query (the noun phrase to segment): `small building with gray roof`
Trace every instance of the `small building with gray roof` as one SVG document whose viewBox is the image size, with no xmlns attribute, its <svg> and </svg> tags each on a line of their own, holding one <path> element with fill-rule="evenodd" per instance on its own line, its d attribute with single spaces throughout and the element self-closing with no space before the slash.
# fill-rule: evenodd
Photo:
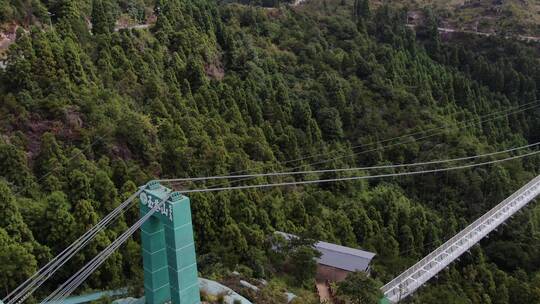
<svg viewBox="0 0 540 304">
<path fill-rule="evenodd" d="M 370 269 L 370 265 L 372 260 L 376 254 L 371 252 L 321 241 L 314 243 L 314 248 L 322 254 L 317 260 L 318 265 L 316 279 L 323 282 L 327 281 L 332 282 L 338 282 L 344 280 L 347 275 L 351 272 L 360 271 L 369 273 Z M 276 232 L 288 240 L 293 238 L 297 238 L 297 236 L 281 232 Z"/>
</svg>

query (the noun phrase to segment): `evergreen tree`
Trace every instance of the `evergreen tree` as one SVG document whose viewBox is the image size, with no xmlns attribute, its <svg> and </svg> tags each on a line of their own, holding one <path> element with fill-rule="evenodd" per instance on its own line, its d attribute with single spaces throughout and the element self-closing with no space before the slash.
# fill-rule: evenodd
<svg viewBox="0 0 540 304">
<path fill-rule="evenodd" d="M 338 283 L 337 290 L 337 294 L 339 298 L 352 304 L 357 304 L 378 303 L 383 296 L 380 288 L 382 284 L 371 278 L 362 272 L 354 272 L 347 275 L 346 279 L 343 281 Z"/>
<path fill-rule="evenodd" d="M 65 195 L 61 192 L 54 192 L 46 197 L 46 208 L 45 213 L 43 216 L 43 227 L 39 232 L 41 242 L 48 245 L 56 255 L 69 246 L 74 240 L 74 234 L 76 221 L 72 214 L 69 212 L 70 206 Z"/>
<path fill-rule="evenodd" d="M 84 173 L 79 170 L 74 170 L 69 174 L 68 183 L 69 187 L 70 199 L 72 202 L 76 202 L 80 200 L 92 198 L 91 183 L 90 178 Z"/>
<path fill-rule="evenodd" d="M 117 207 L 118 202 L 117 201 L 117 190 L 107 173 L 99 169 L 96 175 L 95 175 L 93 183 L 93 187 L 94 199 L 99 202 L 100 210 L 105 214 L 107 214 Z"/>
<path fill-rule="evenodd" d="M 366 19 L 370 17 L 371 13 L 369 4 L 369 0 L 356 0 L 354 1 L 353 12 L 353 17 L 357 20 L 362 19 Z"/>
<path fill-rule="evenodd" d="M 3 288 L 3 292 L 7 293 L 15 288 L 33 274 L 37 269 L 37 261 L 24 245 L 12 239 L 4 229 L 0 227 L 0 248 L 3 248 L 0 251 L 0 284 Z"/>
<path fill-rule="evenodd" d="M 92 33 L 97 34 L 105 34 L 112 33 L 114 29 L 115 22 L 114 18 L 112 14 L 111 8 L 108 4 L 107 0 L 92 0 L 92 13 L 91 17 L 92 27 Z"/>
<path fill-rule="evenodd" d="M 36 158 L 35 165 L 34 164 L 35 171 L 39 177 L 49 174 L 60 176 L 60 172 L 62 172 L 63 167 L 63 163 L 65 159 L 62 149 L 58 144 L 53 134 L 49 133 L 45 133 L 42 137 L 41 145 L 39 153 Z"/>
<path fill-rule="evenodd" d="M 27 165 L 27 161 L 24 153 L 16 148 L 15 146 L 2 143 L 0 139 L 0 163 L 10 164 L 0 167 L 0 176 L 6 177 L 7 181 L 14 183 L 22 191 L 30 192 L 35 185 L 33 179 L 32 175 Z"/>
<path fill-rule="evenodd" d="M 305 283 L 309 280 L 313 280 L 317 269 L 317 264 L 315 259 L 321 256 L 319 252 L 311 246 L 307 245 L 302 245 L 293 249 L 289 255 L 289 259 L 291 268 L 292 268 L 290 272 L 294 277 L 296 279 L 296 283 L 300 286 Z"/>
<path fill-rule="evenodd" d="M 0 225 L 3 229 L 13 241 L 20 243 L 32 242 L 34 239 L 31 231 L 25 223 L 17 205 L 16 199 L 8 186 L 4 181 L 0 180 Z"/>
</svg>

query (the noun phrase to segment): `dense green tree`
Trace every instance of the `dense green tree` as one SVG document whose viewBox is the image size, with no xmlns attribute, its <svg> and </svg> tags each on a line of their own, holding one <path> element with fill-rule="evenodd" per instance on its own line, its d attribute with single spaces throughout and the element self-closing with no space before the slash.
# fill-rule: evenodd
<svg viewBox="0 0 540 304">
<path fill-rule="evenodd" d="M 5 182 L 0 180 L 0 225 L 13 241 L 21 243 L 34 241 L 32 231 L 28 227 L 24 221 L 17 205 L 16 199 L 8 186 Z"/>
<path fill-rule="evenodd" d="M 353 15 L 356 19 L 361 18 L 366 18 L 370 17 L 371 12 L 370 9 L 369 0 L 355 0 L 354 3 L 353 11 Z"/>
<path fill-rule="evenodd" d="M 107 0 L 103 1 L 104 0 L 92 0 L 92 14 L 91 18 L 92 26 L 92 32 L 95 34 L 104 34 L 112 32 L 114 30 L 115 20 L 112 14 L 111 5 L 109 5 Z"/>
<path fill-rule="evenodd" d="M 0 142 L 0 162 L 7 165 L 0 167 L 0 175 L 6 178 L 10 182 L 14 184 L 22 190 L 30 190 L 33 186 L 33 179 L 30 171 L 27 165 L 27 161 L 24 153 L 12 145 L 4 144 Z"/>
<path fill-rule="evenodd" d="M 332 140 L 338 140 L 343 137 L 342 122 L 338 111 L 334 108 L 325 108 L 319 111 L 318 117 L 322 133 L 327 139 Z"/>
<path fill-rule="evenodd" d="M 93 181 L 93 187 L 94 199 L 99 202 L 98 205 L 104 213 L 108 213 L 112 211 L 117 205 L 117 190 L 114 184 L 111 180 L 106 172 L 99 170 L 96 174 Z"/>
<path fill-rule="evenodd" d="M 64 249 L 68 247 L 74 239 L 74 235 L 76 220 L 70 212 L 70 206 L 65 195 L 61 192 L 53 192 L 45 198 L 46 204 L 45 214 L 43 216 L 43 227 L 39 230 L 40 241 L 43 243 L 48 245 L 55 253 L 59 253 Z"/>
<path fill-rule="evenodd" d="M 315 258 L 319 257 L 320 253 L 315 249 L 308 245 L 302 245 L 293 249 L 289 255 L 290 263 L 290 273 L 295 279 L 297 284 L 301 285 L 307 282 L 307 280 L 313 280 L 315 276 L 317 268 L 317 264 Z"/>
<path fill-rule="evenodd" d="M 86 174 L 79 170 L 74 170 L 69 174 L 68 183 L 69 188 L 70 198 L 72 202 L 76 202 L 83 199 L 88 199 L 92 198 L 91 180 Z"/>
<path fill-rule="evenodd" d="M 380 288 L 382 284 L 379 282 L 371 278 L 363 272 L 353 272 L 348 275 L 344 281 L 338 283 L 337 290 L 337 294 L 340 299 L 352 304 L 365 304 L 378 303 L 383 296 Z"/>
<path fill-rule="evenodd" d="M 426 48 L 429 53 L 433 58 L 438 59 L 441 53 L 441 42 L 438 30 L 438 21 L 436 20 L 436 16 L 430 8 L 426 12 L 426 22 L 423 27 L 417 34 L 426 41 Z"/>
<path fill-rule="evenodd" d="M 2 249 L 0 252 L 0 286 L 2 286 L 2 292 L 6 293 L 12 290 L 29 277 L 37 270 L 37 264 L 36 260 L 32 254 L 25 246 L 17 241 L 13 240 L 3 228 L 0 228 L 0 246 Z"/>
<path fill-rule="evenodd" d="M 44 176 L 48 174 L 59 175 L 63 168 L 63 164 L 65 157 L 61 147 L 58 144 L 53 134 L 49 133 L 45 133 L 42 138 L 41 145 L 39 153 L 36 158 L 34 167 L 36 172 L 39 177 Z"/>
<path fill-rule="evenodd" d="M 343 245 L 347 246 L 354 247 L 356 243 L 356 239 L 351 222 L 347 216 L 344 211 L 337 211 L 333 216 L 332 222 L 335 224 L 333 225 L 334 231 L 334 235 L 340 240 Z"/>
</svg>

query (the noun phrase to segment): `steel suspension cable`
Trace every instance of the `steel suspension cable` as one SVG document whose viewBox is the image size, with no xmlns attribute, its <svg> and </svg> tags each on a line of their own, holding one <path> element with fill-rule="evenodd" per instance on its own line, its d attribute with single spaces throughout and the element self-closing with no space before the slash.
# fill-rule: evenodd
<svg viewBox="0 0 540 304">
<path fill-rule="evenodd" d="M 540 105 L 540 99 L 512 108 L 495 112 L 480 116 L 480 117 L 455 123 L 449 123 L 442 126 L 403 135 L 374 142 L 352 146 L 350 149 L 354 150 L 358 148 L 371 146 L 399 139 L 437 130 L 446 129 L 452 126 L 456 126 L 460 124 L 465 124 L 471 122 L 483 123 L 514 114 L 539 107 Z M 442 132 L 410 140 L 405 142 L 397 143 L 365 151 L 361 151 L 344 156 L 313 163 L 302 165 L 290 168 L 288 172 L 300 168 L 320 164 L 339 159 L 380 150 L 390 147 L 409 143 L 442 134 Z M 289 163 L 331 154 L 333 152 L 327 152 L 323 153 L 310 155 L 295 159 L 271 164 L 255 166 L 258 168 L 267 167 L 271 165 L 283 165 Z M 234 174 L 247 172 L 253 169 L 247 169 L 230 172 L 229 175 L 234 175 Z M 484 120 L 481 119 L 488 117 L 493 116 L 497 115 L 495 118 Z M 474 125 L 475 124 L 467 125 L 458 128 L 458 130 L 467 127 Z M 249 178 L 244 179 L 231 182 L 232 183 L 238 182 L 249 179 Z M 169 180 L 163 179 L 164 183 Z M 215 186 L 226 185 L 224 184 L 219 184 Z M 506 113 L 502 115 L 497 114 Z"/>
<path fill-rule="evenodd" d="M 303 172 L 283 172 L 277 173 L 259 174 L 240 176 L 242 175 L 232 176 L 227 176 L 231 178 L 267 176 L 274 175 L 300 174 L 330 172 L 349 171 L 358 170 L 377 169 L 388 168 L 391 166 L 375 166 L 377 167 L 356 168 L 352 168 L 332 170 L 305 171 Z M 373 143 L 355 146 L 351 147 L 351 149 L 355 149 L 359 147 L 373 145 L 401 138 L 444 128 L 450 124 L 444 126 L 424 131 L 420 131 L 410 134 L 408 134 L 393 138 Z M 462 159 L 444 160 L 431 162 L 411 164 L 392 165 L 393 168 L 417 165 L 422 165 L 446 162 L 469 159 L 480 157 L 481 156 L 471 156 L 473 157 L 460 158 Z M 514 112 L 510 112 L 502 116 L 507 116 L 513 114 L 537 107 L 539 105 L 518 110 Z M 318 154 L 299 159 L 283 162 L 280 164 L 290 163 L 288 162 L 298 161 L 326 154 Z M 510 150 L 486 154 L 485 156 L 492 155 L 514 151 L 519 148 L 514 149 L 508 149 Z M 425 171 L 414 172 L 410 172 L 406 175 L 415 174 L 425 173 L 432 172 L 436 172 L 431 170 L 423 170 Z M 211 179 L 226 178 L 224 177 L 212 177 L 210 178 L 195 178 L 190 180 L 200 180 Z M 328 182 L 332 180 L 322 180 L 318 181 L 306 181 L 300 183 L 303 183 Z M 280 185 L 288 183 L 279 183 L 281 184 L 258 185 L 251 185 L 255 187 L 259 186 L 262 187 L 266 187 L 274 185 Z M 509 110 L 504 111 L 496 112 L 483 116 L 486 117 L 492 116 L 498 113 L 504 112 L 508 112 Z M 210 188 L 215 191 L 224 190 L 228 190 L 231 186 L 226 188 Z M 202 189 L 196 189 L 192 191 L 188 190 L 189 192 L 184 191 L 184 193 L 195 192 L 201 192 Z M 385 176 L 380 175 L 378 176 L 367 176 L 372 178 L 381 177 Z M 516 157 L 505 159 L 499 161 L 503 161 L 516 158 Z M 336 159 L 327 160 L 322 163 L 330 161 L 340 158 L 334 158 Z M 443 171 L 448 171 L 453 168 L 448 168 Z M 518 109 L 524 106 L 529 104 L 524 104 L 526 105 L 521 105 Z M 539 100 L 529 103 L 530 104 L 535 103 Z M 427 136 L 428 137 L 434 136 L 438 134 Z M 177 181 L 186 179 L 176 179 Z M 238 187 L 232 187 L 234 189 L 238 189 Z M 483 121 L 485 122 L 489 121 L 494 119 Z M 492 163 L 492 162 L 483 163 L 483 164 Z M 424 138 L 419 138 L 415 140 L 423 139 Z M 474 119 L 471 121 L 475 121 L 478 119 Z M 370 151 L 362 151 L 365 153 Z M 533 146 L 534 144 L 525 147 Z M 14 293 L 12 292 L 8 297 Z M 400 144 L 406 144 L 404 143 L 397 143 Z M 527 154 L 522 157 L 528 156 Z M 309 164 L 312 165 L 319 163 Z M 300 167 L 308 166 L 304 165 Z M 243 170 L 244 172 L 249 170 Z M 236 172 L 242 172 L 241 170 Z M 170 181 L 168 180 L 162 180 L 165 181 Z M 496 119 L 501 117 L 496 117 Z M 531 155 L 537 152 L 530 154 Z M 353 154 L 356 155 L 357 153 Z"/>
<path fill-rule="evenodd" d="M 369 150 L 361 151 L 341 156 L 330 159 L 320 161 L 309 164 L 310 166 L 315 165 L 327 163 L 336 160 L 340 159 L 347 158 L 359 155 L 382 150 L 392 147 L 398 146 L 424 140 L 430 138 L 443 134 L 449 128 L 444 127 L 445 130 L 428 135 L 417 138 L 413 138 L 409 140 L 371 149 Z M 531 108 L 526 108 L 528 109 L 523 109 L 513 112 L 508 113 L 504 115 L 500 115 L 489 119 L 474 122 L 457 127 L 457 131 L 463 129 L 473 126 L 477 124 L 481 124 L 499 119 L 500 118 L 504 117 L 524 111 Z M 294 169 L 301 168 L 302 166 L 292 168 Z M 539 104 L 533 107 L 540 106 Z M 452 125 L 453 127 L 458 125 Z"/>
<path fill-rule="evenodd" d="M 407 141 L 390 144 L 368 150 L 361 151 L 328 159 L 308 164 L 301 165 L 291 168 L 286 171 L 281 171 L 284 173 L 294 172 L 294 170 L 305 167 L 326 163 L 340 159 L 347 158 L 354 156 L 382 150 L 392 147 L 411 143 L 433 137 L 444 133 L 446 131 L 444 130 L 443 131 L 427 135 L 417 138 L 413 138 Z M 500 111 L 503 112 L 509 112 L 502 115 L 498 115 L 492 118 L 483 120 L 473 119 L 468 121 L 464 121 L 450 126 L 459 126 L 457 130 L 469 127 L 477 124 L 478 123 L 482 124 L 491 121 L 527 110 L 540 106 L 540 104 L 536 104 L 536 105 L 515 111 L 511 110 Z M 211 187 L 219 187 L 252 179 L 252 177 L 248 177 L 224 183 L 221 183 Z M 428 130 L 423 132 L 429 132 L 433 130 L 445 129 L 447 129 L 449 125 Z M 500 112 L 496 112 L 483 116 L 485 117 L 492 116 Z M 169 181 L 173 187 L 175 182 L 164 179 L 165 180 L 161 180 L 165 182 Z M 404 136 L 396 137 L 395 139 L 411 136 L 412 135 L 402 135 Z M 385 141 L 368 144 L 366 146 L 377 144 Z M 249 170 L 237 171 L 240 172 L 250 171 Z M 465 124 L 460 127 L 459 124 Z M 181 181 L 190 181 L 188 179 Z M 466 125 L 472 121 L 473 123 Z M 532 103 L 537 103 L 539 100 Z M 394 139 L 384 140 L 389 141 Z"/>
<path fill-rule="evenodd" d="M 137 191 L 94 226 L 88 231 L 40 269 L 22 284 L 20 285 L 7 296 L 2 302 L 10 304 L 17 303 L 21 303 L 25 300 L 49 278 L 70 259 L 90 242 L 105 228 L 122 213 L 143 190 L 144 187 Z"/>
<path fill-rule="evenodd" d="M 148 213 L 104 250 L 90 262 L 50 295 L 42 303 L 47 302 L 52 299 L 61 301 L 68 296 L 98 267 L 149 218 L 170 196 L 170 194 L 158 204 Z M 539 151 L 529 153 L 481 163 L 471 164 L 445 168 L 388 174 L 373 175 L 367 176 L 360 176 L 341 178 L 313 180 L 293 182 L 257 185 L 203 189 L 196 189 L 183 191 L 183 193 L 209 192 L 218 191 L 246 189 L 275 187 L 282 186 L 310 184 L 353 180 L 403 176 L 449 171 L 475 167 L 502 162 L 506 161 L 531 156 L 540 153 Z"/>
<path fill-rule="evenodd" d="M 417 131 L 412 133 L 406 134 L 391 138 L 369 143 L 353 145 L 350 149 L 354 150 L 358 148 L 367 147 L 391 141 L 421 134 L 428 132 L 444 129 L 457 124 L 471 122 L 495 115 L 512 111 L 517 110 L 516 112 L 510 113 L 499 117 L 502 117 L 532 109 L 540 106 L 538 103 L 540 99 L 512 108 L 495 112 L 480 116 L 481 117 L 455 123 L 451 123 L 443 124 L 442 126 L 433 128 L 426 130 Z M 298 161 L 314 158 L 318 156 L 324 156 L 330 153 L 319 153 L 321 154 L 309 155 L 304 157 L 282 162 L 279 164 L 285 164 Z M 534 106 L 527 107 L 532 104 Z"/>
<path fill-rule="evenodd" d="M 40 303 L 46 303 L 50 301 L 61 302 L 68 296 L 106 260 L 117 249 L 135 232 L 154 214 L 156 210 L 162 206 L 170 197 L 172 193 L 169 193 L 166 197 L 157 204 L 146 214 L 142 217 L 119 237 L 105 248 L 104 250 L 97 255 L 88 263 L 59 287 Z"/>
<path fill-rule="evenodd" d="M 477 167 L 522 158 L 534 155 L 540 153 L 540 151 L 536 151 L 530 153 L 509 157 L 502 159 L 473 164 L 463 165 L 452 167 L 435 169 L 416 171 L 409 171 L 397 173 L 374 175 L 369 175 L 349 177 L 301 181 L 276 183 L 266 184 L 250 185 L 234 186 L 215 188 L 181 190 L 180 192 L 184 194 L 190 193 L 213 192 L 217 191 L 236 190 L 262 188 L 288 186 L 299 185 L 345 181 L 369 179 L 393 177 L 406 176 L 430 173 L 444 172 Z"/>
<path fill-rule="evenodd" d="M 293 172 L 297 169 L 309 166 L 317 165 L 326 163 L 340 159 L 348 158 L 359 155 L 366 154 L 372 152 L 381 151 L 391 147 L 412 143 L 439 135 L 443 134 L 445 131 L 444 129 L 443 131 L 428 135 L 417 138 L 413 138 L 407 141 L 390 144 L 368 150 L 361 151 L 348 154 L 320 161 L 315 162 L 308 164 L 301 165 L 293 167 L 283 172 Z M 492 118 L 472 123 L 468 125 L 459 126 L 457 129 L 458 130 L 473 126 L 478 123 L 482 124 L 483 123 L 491 121 L 520 112 L 533 108 L 540 106 L 540 104 L 529 108 L 523 109 L 513 112 L 508 113 Z M 244 178 L 229 182 L 229 184 L 234 184 L 243 181 L 249 180 L 252 178 Z M 214 187 L 226 185 L 228 183 L 221 183 Z M 435 129 L 439 129 L 443 128 L 446 129 L 449 127 L 441 127 Z M 377 144 L 378 142 L 372 143 Z M 456 126 L 456 124 L 452 126 Z M 467 121 L 464 122 L 467 123 Z"/>
<path fill-rule="evenodd" d="M 364 171 L 380 169 L 390 169 L 408 167 L 429 165 L 454 162 L 492 156 L 516 151 L 540 145 L 540 141 L 535 143 L 500 151 L 477 155 L 457 158 L 414 163 L 398 164 L 385 165 L 365 167 L 344 168 L 338 169 L 312 170 L 306 171 L 284 172 L 265 173 L 245 175 L 237 175 L 217 176 L 193 178 L 164 179 L 156 181 L 163 182 L 196 181 L 239 178 L 271 177 L 275 176 L 312 174 L 334 172 L 359 171 Z"/>
</svg>

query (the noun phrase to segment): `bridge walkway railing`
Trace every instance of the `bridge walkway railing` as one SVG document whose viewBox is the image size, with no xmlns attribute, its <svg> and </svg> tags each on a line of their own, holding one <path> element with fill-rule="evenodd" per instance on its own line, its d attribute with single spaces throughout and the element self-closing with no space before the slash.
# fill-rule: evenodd
<svg viewBox="0 0 540 304">
<path fill-rule="evenodd" d="M 535 198 L 540 192 L 540 175 L 539 175 L 509 197 L 486 213 L 453 237 L 408 269 L 395 278 L 383 287 L 382 290 L 386 298 L 392 303 L 396 303 L 411 294 L 430 279 L 491 232 Z"/>
</svg>

